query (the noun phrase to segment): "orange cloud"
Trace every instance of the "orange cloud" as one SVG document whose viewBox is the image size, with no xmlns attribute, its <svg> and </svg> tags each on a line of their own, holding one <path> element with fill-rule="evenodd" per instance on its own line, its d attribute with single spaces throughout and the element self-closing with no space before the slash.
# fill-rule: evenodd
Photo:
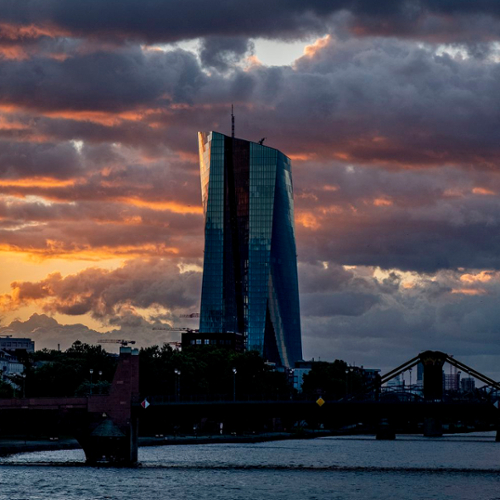
<svg viewBox="0 0 500 500">
<path fill-rule="evenodd" d="M 124 197 L 115 198 L 116 201 L 139 207 L 145 207 L 154 210 L 167 210 L 175 213 L 186 214 L 202 214 L 203 210 L 201 206 L 186 205 L 175 201 L 150 201 L 136 198 Z"/>
<path fill-rule="evenodd" d="M 295 154 L 288 154 L 288 157 L 293 161 L 307 161 L 312 160 L 318 156 L 314 153 L 299 153 Z"/>
<path fill-rule="evenodd" d="M 493 271 L 482 271 L 477 274 L 465 274 L 460 277 L 460 281 L 467 283 L 476 283 L 478 282 L 485 283 L 490 281 L 498 274 Z"/>
<path fill-rule="evenodd" d="M 110 113 L 99 111 L 69 111 L 46 111 L 42 113 L 45 116 L 51 118 L 61 118 L 69 120 L 95 123 L 106 126 L 115 126 L 125 121 L 141 121 L 150 112 L 154 112 L 154 110 L 134 111 L 129 111 L 118 113 Z"/>
<path fill-rule="evenodd" d="M 316 40 L 313 44 L 307 45 L 305 46 L 304 51 L 304 56 L 311 58 L 313 58 L 317 52 L 318 52 L 329 44 L 331 40 L 331 35 L 327 35 L 323 37 Z"/>
<path fill-rule="evenodd" d="M 393 204 L 394 203 L 390 200 L 386 198 L 378 198 L 373 201 L 373 205 L 374 205 L 378 207 L 383 207 L 392 206 Z"/>
<path fill-rule="evenodd" d="M 310 212 L 299 213 L 296 217 L 296 223 L 306 228 L 314 230 L 318 230 L 321 226 L 318 219 L 315 215 Z"/>
<path fill-rule="evenodd" d="M 484 195 L 496 195 L 496 192 L 493 191 L 489 189 L 479 187 L 475 187 L 472 191 L 473 194 Z"/>
<path fill-rule="evenodd" d="M 0 179 L 0 187 L 4 187 L 43 188 L 69 187 L 73 187 L 78 182 L 75 180 L 61 180 L 52 178 L 44 177 L 32 177 L 34 178 L 16 179 Z"/>
<path fill-rule="evenodd" d="M 22 123 L 15 121 L 11 121 L 7 120 L 5 116 L 0 115 L 0 130 L 28 130 L 29 128 L 28 126 Z M 0 48 L 0 52 L 1 54 L 1 50 Z"/>
<path fill-rule="evenodd" d="M 98 261 L 117 258 L 136 258 L 148 256 L 157 256 L 176 255 L 180 253 L 179 248 L 173 247 L 169 247 L 163 244 L 125 245 L 119 245 L 114 247 L 104 246 L 97 248 L 93 248 L 89 245 L 68 245 L 60 241 L 50 240 L 46 240 L 46 247 L 42 248 L 24 247 L 13 245 L 0 244 L 0 252 L 13 252 L 24 255 L 31 260 L 40 261 L 53 258 L 75 260 Z"/>
<path fill-rule="evenodd" d="M 22 60 L 30 58 L 28 54 L 22 47 L 17 46 L 10 46 L 6 47 L 0 47 L 0 59 L 17 60 Z"/>
<path fill-rule="evenodd" d="M 40 306 L 44 312 L 77 316 L 90 313 L 94 319 L 112 318 L 116 319 L 127 315 L 130 310 L 143 311 L 146 315 L 151 307 L 157 312 L 168 313 L 172 308 L 179 309 L 191 308 L 198 299 L 199 281 L 201 274 L 198 269 L 182 270 L 176 262 L 161 258 L 127 260 L 114 269 L 93 267 L 85 268 L 74 274 L 62 275 L 60 271 L 51 272 L 39 281 L 31 280 L 27 281 L 17 280 L 10 283 L 10 293 L 0 294 L 0 310 L 11 311 L 32 305 Z"/>
<path fill-rule="evenodd" d="M 43 36 L 47 36 L 53 38 L 60 36 L 69 36 L 71 33 L 58 27 L 46 25 L 36 25 L 32 24 L 28 25 L 19 25 L 4 23 L 0 23 L 0 30 L 4 39 L 15 41 L 21 39 L 35 39 Z"/>
<path fill-rule="evenodd" d="M 38 38 L 45 37 L 55 38 L 69 35 L 68 31 L 52 26 L 22 25 L 16 25 L 5 23 L 0 23 L 0 31 L 3 42 L 8 43 L 0 48 L 0 59 L 21 60 L 29 59 L 33 53 L 37 53 L 37 46 L 33 43 L 27 46 L 20 43 L 35 42 Z M 57 58 L 57 54 L 53 54 L 48 56 Z"/>
<path fill-rule="evenodd" d="M 344 212 L 344 208 L 342 206 L 338 205 L 331 205 L 329 206 L 323 207 L 319 209 L 321 213 L 325 215 L 328 214 L 340 214 Z M 353 208 L 351 205 L 349 208 Z"/>
<path fill-rule="evenodd" d="M 18 111 L 22 109 L 21 107 L 16 105 L 10 104 L 0 104 L 0 112 L 5 113 L 13 113 Z"/>
<path fill-rule="evenodd" d="M 255 54 L 250 56 L 245 59 L 246 66 L 244 70 L 244 71 L 248 71 L 253 68 L 262 66 L 262 63 Z"/>
<path fill-rule="evenodd" d="M 460 294 L 474 296 L 487 294 L 487 291 L 483 289 L 469 289 L 464 288 L 460 289 L 452 289 L 451 293 L 454 294 Z"/>
<path fill-rule="evenodd" d="M 333 157 L 338 159 L 347 161 L 351 159 L 352 159 L 352 157 L 349 153 L 335 152 L 333 153 Z"/>
</svg>

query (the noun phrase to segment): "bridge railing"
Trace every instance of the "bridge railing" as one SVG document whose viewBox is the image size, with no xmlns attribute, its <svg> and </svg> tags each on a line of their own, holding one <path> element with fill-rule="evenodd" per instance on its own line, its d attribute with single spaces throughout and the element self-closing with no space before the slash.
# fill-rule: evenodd
<svg viewBox="0 0 500 500">
<path fill-rule="evenodd" d="M 225 402 L 229 403 L 234 401 L 238 402 L 261 401 L 309 401 L 313 402 L 317 400 L 319 396 L 315 395 L 296 395 L 292 397 L 290 394 L 281 394 L 251 394 L 237 395 L 234 400 L 233 395 L 225 394 L 197 395 L 185 395 L 177 397 L 173 395 L 154 395 L 146 396 L 147 400 L 151 403 L 167 404 L 168 403 L 178 403 L 221 402 Z"/>
</svg>

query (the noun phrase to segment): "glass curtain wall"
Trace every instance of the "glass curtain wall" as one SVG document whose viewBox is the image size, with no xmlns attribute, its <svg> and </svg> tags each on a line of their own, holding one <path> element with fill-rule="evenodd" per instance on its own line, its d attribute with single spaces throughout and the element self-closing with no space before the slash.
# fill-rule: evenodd
<svg viewBox="0 0 500 500">
<path fill-rule="evenodd" d="M 208 134 L 199 133 L 200 164 L 203 204 L 205 216 L 205 246 L 200 323 L 200 331 L 209 333 L 226 332 L 237 332 L 246 334 L 248 349 L 257 350 L 268 360 L 289 367 L 302 356 L 296 254 L 293 211 L 293 192 L 290 160 L 281 152 L 273 148 L 212 132 Z"/>
</svg>

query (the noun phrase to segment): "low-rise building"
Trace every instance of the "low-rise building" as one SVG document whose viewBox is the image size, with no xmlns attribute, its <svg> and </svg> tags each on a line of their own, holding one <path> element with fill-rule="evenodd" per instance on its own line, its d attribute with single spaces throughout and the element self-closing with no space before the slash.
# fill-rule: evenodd
<svg viewBox="0 0 500 500">
<path fill-rule="evenodd" d="M 33 353 L 35 350 L 35 342 L 28 338 L 16 338 L 9 335 L 7 336 L 0 337 L 0 350 L 11 352 L 15 352 L 17 350 L 24 350 L 29 353 Z"/>
<path fill-rule="evenodd" d="M 15 375 L 19 375 L 23 373 L 24 369 L 24 365 L 18 361 L 18 360 L 15 356 L 8 352 L 0 349 L 0 376 L 1 380 L 9 382 L 9 377 Z"/>
</svg>

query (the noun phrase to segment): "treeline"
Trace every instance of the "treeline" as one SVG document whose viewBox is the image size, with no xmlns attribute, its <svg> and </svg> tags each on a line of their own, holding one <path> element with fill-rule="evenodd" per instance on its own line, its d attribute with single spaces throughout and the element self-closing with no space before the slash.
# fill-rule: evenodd
<svg viewBox="0 0 500 500">
<path fill-rule="evenodd" d="M 65 351 L 43 349 L 23 356 L 18 355 L 18 359 L 25 365 L 24 377 L 17 375 L 9 377 L 18 386 L 17 390 L 11 389 L 17 397 L 22 397 L 23 393 L 27 397 L 67 397 L 84 396 L 89 394 L 91 386 L 95 394 L 107 392 L 115 372 L 117 362 L 117 358 L 109 354 L 99 345 L 92 345 L 76 341 L 70 348 Z"/>
<path fill-rule="evenodd" d="M 168 345 L 140 349 L 140 386 L 142 395 L 164 395 L 186 399 L 193 397 L 200 397 L 230 399 L 234 396 L 238 399 L 247 399 L 251 397 L 271 399 L 282 398 L 290 398 L 293 392 L 287 375 L 273 370 L 255 350 L 239 353 L 207 346 L 188 348 L 181 351 L 173 349 Z"/>
<path fill-rule="evenodd" d="M 338 400 L 350 395 L 354 395 L 362 393 L 366 386 L 366 381 L 363 375 L 362 369 L 355 367 L 351 367 L 345 362 L 341 360 L 336 360 L 333 362 L 314 362 L 310 371 L 303 378 L 302 391 L 305 396 L 311 396 L 316 395 L 328 400 Z"/>
<path fill-rule="evenodd" d="M 180 351 L 167 344 L 140 349 L 140 391 L 142 396 L 162 396 L 172 399 L 240 399 L 288 399 L 298 397 L 315 398 L 321 396 L 325 399 L 337 400 L 360 391 L 364 382 L 360 373 L 341 361 L 313 363 L 311 371 L 303 377 L 302 393 L 298 395 L 293 387 L 294 373 L 290 371 L 276 371 L 255 350 L 240 353 L 208 346 L 188 348 Z M 10 377 L 17 389 L 6 383 L 0 383 L 0 397 L 69 397 L 107 393 L 113 378 L 118 358 L 104 350 L 100 345 L 92 345 L 76 341 L 67 351 L 43 350 L 21 357 L 20 361 L 25 365 L 25 377 L 18 375 Z"/>
<path fill-rule="evenodd" d="M 258 353 L 253 351 L 240 353 L 210 347 L 190 348 L 180 351 L 167 345 L 142 348 L 139 353 L 140 361 L 140 391 L 143 396 L 156 395 L 186 399 L 194 397 L 232 398 L 236 389 L 237 398 L 252 396 L 277 398 L 290 397 L 292 389 L 285 374 L 277 372 L 267 365 Z M 11 380 L 17 385 L 17 389 L 6 383 L 0 383 L 0 397 L 61 397 L 75 397 L 91 394 L 106 394 L 112 381 L 118 360 L 117 356 L 107 352 L 99 345 L 92 345 L 76 341 L 68 350 L 62 351 L 44 349 L 20 358 L 25 367 L 25 377 L 18 375 L 10 376 Z"/>
</svg>

